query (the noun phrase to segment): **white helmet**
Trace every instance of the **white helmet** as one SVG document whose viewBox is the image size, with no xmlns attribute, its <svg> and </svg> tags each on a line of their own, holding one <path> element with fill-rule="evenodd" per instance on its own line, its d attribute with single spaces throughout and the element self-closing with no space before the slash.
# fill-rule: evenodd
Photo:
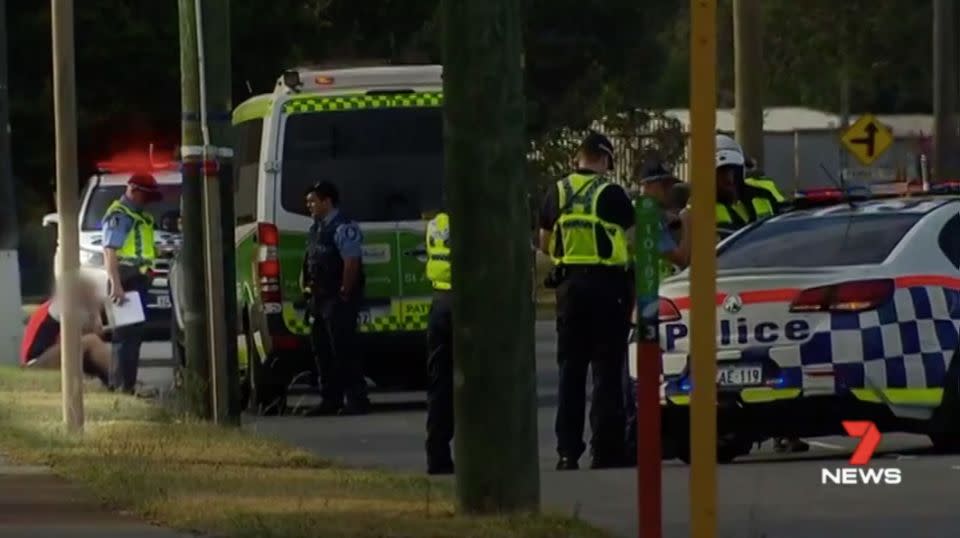
<svg viewBox="0 0 960 538">
<path fill-rule="evenodd" d="M 726 135 L 718 134 L 715 140 L 716 151 L 715 149 L 716 168 L 732 165 L 737 166 L 745 166 L 745 159 L 743 151 L 740 145 L 732 138 Z"/>
</svg>

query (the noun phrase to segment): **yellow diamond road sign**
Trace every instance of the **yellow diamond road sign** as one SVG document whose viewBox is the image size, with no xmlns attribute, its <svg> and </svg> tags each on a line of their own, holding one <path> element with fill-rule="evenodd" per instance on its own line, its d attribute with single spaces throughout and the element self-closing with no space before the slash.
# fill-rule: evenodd
<svg viewBox="0 0 960 538">
<path fill-rule="evenodd" d="M 841 138 L 843 144 L 863 165 L 868 166 L 877 160 L 892 144 L 894 140 L 892 132 L 874 116 L 869 113 L 858 118 L 856 122 L 848 128 Z"/>
</svg>

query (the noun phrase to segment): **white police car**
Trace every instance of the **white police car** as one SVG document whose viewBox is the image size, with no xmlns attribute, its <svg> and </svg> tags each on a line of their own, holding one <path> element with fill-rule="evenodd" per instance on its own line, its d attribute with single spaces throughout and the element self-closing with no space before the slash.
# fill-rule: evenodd
<svg viewBox="0 0 960 538">
<path fill-rule="evenodd" d="M 146 312 L 146 340 L 165 341 L 170 338 L 171 305 L 168 280 L 170 259 L 182 244 L 178 225 L 182 179 L 176 163 L 152 164 L 154 176 L 158 182 L 163 199 L 147 207 L 155 221 L 155 240 L 157 255 L 151 274 L 151 286 L 148 291 L 150 299 L 145 306 Z M 92 278 L 98 285 L 102 294 L 106 295 L 107 281 L 102 250 L 101 220 L 110 204 L 122 196 L 132 172 L 119 171 L 127 168 L 127 163 L 120 162 L 99 163 L 100 172 L 89 179 L 82 195 L 79 213 L 80 264 L 82 273 Z M 58 224 L 58 214 L 49 214 L 42 219 L 45 226 Z M 54 265 L 56 275 L 58 268 L 55 254 Z"/>
<path fill-rule="evenodd" d="M 960 361 L 954 361 L 960 336 L 960 197 L 923 195 L 850 202 L 836 200 L 821 207 L 794 210 L 757 223 L 722 241 L 717 250 L 717 359 L 719 459 L 725 462 L 749 452 L 754 443 L 773 437 L 811 437 L 843 434 L 840 420 L 870 418 L 882 429 L 926 433 L 939 448 L 955 450 L 960 443 Z M 688 407 L 691 384 L 688 357 L 690 346 L 689 269 L 661 283 L 659 315 L 663 373 L 661 399 L 665 437 L 680 458 L 689 461 Z M 843 193 L 824 190 L 807 196 L 835 199 Z"/>
</svg>

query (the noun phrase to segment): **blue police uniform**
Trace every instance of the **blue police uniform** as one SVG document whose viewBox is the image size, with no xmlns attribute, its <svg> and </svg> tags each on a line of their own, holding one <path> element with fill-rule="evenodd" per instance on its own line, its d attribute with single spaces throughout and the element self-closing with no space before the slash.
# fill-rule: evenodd
<svg viewBox="0 0 960 538">
<path fill-rule="evenodd" d="M 320 383 L 323 404 L 317 409 L 320 415 L 339 411 L 352 412 L 365 412 L 369 405 L 365 380 L 356 336 L 358 311 L 365 281 L 362 263 L 356 284 L 349 297 L 339 297 L 343 280 L 344 258 L 362 259 L 363 236 L 358 224 L 335 209 L 322 219 L 317 219 L 309 229 L 307 248 L 304 264 L 304 276 L 310 287 L 312 320 L 311 337 Z"/>
<path fill-rule="evenodd" d="M 111 388 L 133 393 L 136 386 L 141 347 L 143 339 L 143 324 L 135 324 L 114 329 L 112 337 L 112 350 L 109 376 Z M 120 251 L 136 223 L 134 219 L 128 212 L 121 210 L 111 210 L 104 216 L 102 226 L 102 246 Z M 121 284 L 126 292 L 134 291 L 139 292 L 142 306 L 147 304 L 145 295 L 148 287 L 147 277 L 137 268 L 121 263 L 120 268 Z M 142 213 L 144 210 L 124 195 L 119 199 L 119 205 L 133 213 Z"/>
</svg>

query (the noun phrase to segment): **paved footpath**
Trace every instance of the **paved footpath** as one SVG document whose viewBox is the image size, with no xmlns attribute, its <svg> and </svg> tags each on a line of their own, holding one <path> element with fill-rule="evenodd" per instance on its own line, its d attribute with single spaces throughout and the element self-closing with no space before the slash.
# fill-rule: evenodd
<svg viewBox="0 0 960 538">
<path fill-rule="evenodd" d="M 111 512 L 103 507 L 91 493 L 58 477 L 49 468 L 11 464 L 0 457 L 0 538 L 187 538 L 187 535 L 148 525 L 129 515 Z"/>
</svg>

